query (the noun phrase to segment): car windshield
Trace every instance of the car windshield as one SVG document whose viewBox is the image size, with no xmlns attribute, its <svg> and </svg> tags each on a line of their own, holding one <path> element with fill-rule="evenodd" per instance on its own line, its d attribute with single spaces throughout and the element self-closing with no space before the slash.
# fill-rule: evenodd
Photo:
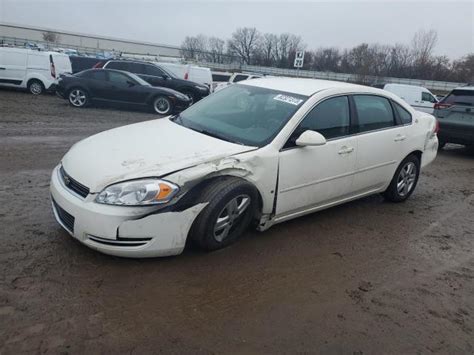
<svg viewBox="0 0 474 355">
<path fill-rule="evenodd" d="M 261 147 L 269 143 L 276 135 L 308 97 L 300 95 L 247 85 L 237 84 L 217 92 L 197 103 L 172 119 L 175 122 L 194 130 L 228 141 L 251 146 Z"/>
<path fill-rule="evenodd" d="M 151 86 L 150 84 L 141 78 L 137 75 L 132 73 L 126 73 L 135 80 L 141 85 L 146 86 Z"/>
</svg>

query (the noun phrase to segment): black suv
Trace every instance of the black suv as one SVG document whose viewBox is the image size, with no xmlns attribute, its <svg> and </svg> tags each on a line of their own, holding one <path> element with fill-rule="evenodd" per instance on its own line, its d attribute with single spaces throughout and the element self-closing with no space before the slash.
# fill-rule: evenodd
<svg viewBox="0 0 474 355">
<path fill-rule="evenodd" d="M 207 86 L 190 81 L 177 78 L 175 75 L 158 64 L 140 61 L 122 60 L 108 60 L 103 66 L 103 68 L 120 70 L 134 73 L 153 86 L 164 87 L 178 91 L 186 95 L 194 102 L 199 100 L 208 95 L 211 92 Z"/>
</svg>

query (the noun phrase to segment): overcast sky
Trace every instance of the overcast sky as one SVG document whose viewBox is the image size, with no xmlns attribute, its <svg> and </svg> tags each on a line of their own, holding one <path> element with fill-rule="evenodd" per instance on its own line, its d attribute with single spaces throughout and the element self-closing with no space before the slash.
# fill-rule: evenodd
<svg viewBox="0 0 474 355">
<path fill-rule="evenodd" d="M 281 33 L 290 32 L 301 36 L 310 49 L 322 46 L 351 47 L 363 42 L 384 44 L 409 43 L 415 32 L 420 29 L 435 29 L 438 33 L 437 53 L 456 58 L 474 51 L 474 0 L 466 1 L 451 0 L 437 1 L 410 0 L 346 1 L 240 1 L 218 0 L 210 1 L 114 0 L 0 0 L 0 22 L 4 22 L 128 39 L 145 41 L 163 44 L 180 45 L 185 36 L 200 34 L 228 38 L 236 27 L 252 26 L 263 32 Z"/>
</svg>

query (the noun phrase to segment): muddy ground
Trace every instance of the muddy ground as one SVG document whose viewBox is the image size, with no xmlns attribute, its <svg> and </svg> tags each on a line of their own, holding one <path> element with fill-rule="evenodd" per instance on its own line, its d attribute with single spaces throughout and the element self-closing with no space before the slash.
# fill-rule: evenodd
<svg viewBox="0 0 474 355">
<path fill-rule="evenodd" d="M 108 108 L 74 109 L 55 96 L 34 97 L 25 93 L 0 90 L 0 354 L 35 353 L 293 353 L 297 352 L 343 354 L 474 353 L 474 154 L 459 146 L 448 146 L 423 173 L 416 191 L 410 200 L 402 204 L 386 203 L 377 195 L 276 226 L 264 233 L 250 232 L 237 245 L 209 254 L 187 249 L 181 256 L 162 259 L 130 260 L 102 255 L 79 244 L 58 226 L 51 212 L 48 188 L 50 172 L 73 143 L 96 132 L 130 123 L 157 118 L 152 114 Z"/>
</svg>

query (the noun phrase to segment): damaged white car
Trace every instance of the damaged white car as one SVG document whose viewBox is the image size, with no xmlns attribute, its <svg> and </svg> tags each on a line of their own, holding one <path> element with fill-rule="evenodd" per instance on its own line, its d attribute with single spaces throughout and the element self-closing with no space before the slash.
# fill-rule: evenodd
<svg viewBox="0 0 474 355">
<path fill-rule="evenodd" d="M 431 115 L 415 111 L 402 100 L 386 91 L 343 83 L 307 79 L 268 78 L 253 80 L 234 85 L 206 98 L 176 116 L 126 126 L 97 134 L 74 145 L 52 173 L 51 190 L 53 209 L 57 221 L 75 238 L 85 245 L 107 254 L 129 257 L 154 257 L 180 254 L 188 240 L 206 250 L 220 249 L 236 241 L 252 223 L 262 231 L 277 223 L 375 193 L 383 193 L 386 199 L 397 202 L 406 200 L 415 189 L 421 169 L 435 159 L 438 145 L 436 120 Z"/>
</svg>

